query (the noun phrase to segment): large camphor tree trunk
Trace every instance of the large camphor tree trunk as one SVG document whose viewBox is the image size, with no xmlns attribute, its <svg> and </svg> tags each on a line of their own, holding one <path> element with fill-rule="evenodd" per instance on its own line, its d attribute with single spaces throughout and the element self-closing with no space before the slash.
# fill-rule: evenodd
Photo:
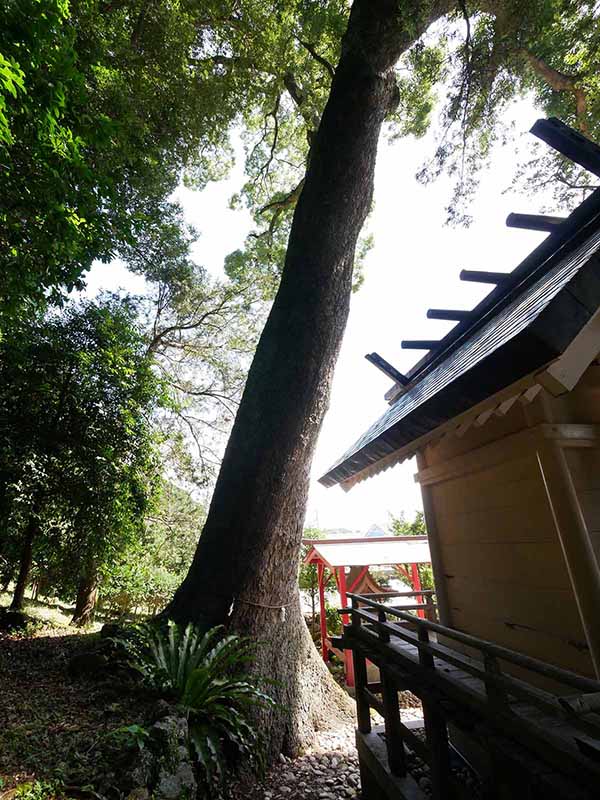
<svg viewBox="0 0 600 800">
<path fill-rule="evenodd" d="M 271 690 L 280 704 L 264 722 L 272 755 L 282 749 L 295 753 L 336 708 L 348 714 L 348 698 L 330 678 L 317 653 L 301 614 L 297 584 L 298 564 L 312 456 L 329 397 L 331 381 L 348 314 L 356 242 L 371 204 L 377 144 L 382 122 L 396 104 L 397 92 L 393 69 L 401 53 L 415 41 L 429 23 L 443 12 L 431 3 L 414 3 L 404 26 L 397 0 L 354 0 L 330 94 L 312 149 L 304 187 L 295 211 L 281 283 L 255 355 L 218 478 L 207 519 L 191 568 L 165 612 L 174 620 L 219 623 L 229 619 L 233 628 L 261 642 L 255 673 L 275 681 Z"/>
</svg>

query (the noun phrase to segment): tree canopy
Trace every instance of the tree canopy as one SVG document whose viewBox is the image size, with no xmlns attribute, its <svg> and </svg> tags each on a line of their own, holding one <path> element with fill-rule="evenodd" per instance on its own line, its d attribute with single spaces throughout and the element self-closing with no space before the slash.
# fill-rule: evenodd
<svg viewBox="0 0 600 800">
<path fill-rule="evenodd" d="M 133 310 L 123 301 L 74 305 L 64 312 L 12 323 L 0 345 L 0 410 L 1 425 L 0 468 L 2 492 L 3 540 L 27 549 L 41 548 L 47 560 L 75 583 L 82 574 L 114 559 L 137 534 L 154 490 L 158 470 L 157 453 L 152 415 L 166 397 L 145 353 L 143 340 L 132 321 Z"/>
<path fill-rule="evenodd" d="M 42 6 L 34 0 L 10 0 L 0 12 L 4 36 L 0 64 L 0 145 L 3 204 L 0 227 L 4 311 L 27 299 L 38 301 L 79 283 L 94 258 L 108 260 L 150 235 L 181 176 L 197 188 L 226 174 L 232 162 L 231 134 L 241 132 L 245 150 L 246 183 L 231 203 L 247 205 L 256 224 L 243 249 L 230 254 L 225 266 L 231 280 L 260 284 L 263 297 L 272 298 L 279 282 L 290 224 L 339 55 L 347 13 L 347 3 L 310 1 L 178 2 L 164 0 L 148 5 L 133 1 L 55 0 Z M 463 222 L 468 216 L 463 200 L 470 196 L 494 143 L 508 136 L 501 123 L 503 111 L 512 100 L 530 92 L 545 114 L 554 114 L 596 139 L 599 133 L 598 32 L 596 4 L 579 0 L 534 0 L 525 10 L 513 0 L 441 4 L 435 19 L 402 55 L 396 67 L 399 105 L 388 120 L 388 134 L 395 137 L 424 135 L 441 101 L 442 135 L 430 162 L 420 170 L 421 180 L 430 180 L 444 169 L 455 177 L 456 193 L 449 206 L 449 218 Z M 590 177 L 558 157 L 545 154 L 524 166 L 528 187 L 552 182 L 559 203 L 569 203 L 590 185 Z M 400 3 L 401 15 L 417 20 L 429 4 Z"/>
</svg>

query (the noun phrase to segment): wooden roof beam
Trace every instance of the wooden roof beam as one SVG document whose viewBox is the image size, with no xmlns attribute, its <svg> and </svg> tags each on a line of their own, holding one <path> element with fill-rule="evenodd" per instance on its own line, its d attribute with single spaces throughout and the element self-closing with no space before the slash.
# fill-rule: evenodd
<svg viewBox="0 0 600 800">
<path fill-rule="evenodd" d="M 530 132 L 567 158 L 592 173 L 600 177 L 600 147 L 577 131 L 571 128 L 556 118 L 538 119 L 530 130 Z"/>
<path fill-rule="evenodd" d="M 406 386 L 409 381 L 407 377 L 390 364 L 377 353 L 373 352 L 365 355 L 366 360 L 368 361 L 401 386 Z"/>
<path fill-rule="evenodd" d="M 469 317 L 470 311 L 466 310 L 450 309 L 429 309 L 426 315 L 428 319 L 439 320 L 461 321 Z"/>
<path fill-rule="evenodd" d="M 560 224 L 565 221 L 565 217 L 515 213 L 510 213 L 505 220 L 508 227 L 529 230 L 547 232 L 554 232 Z"/>
<path fill-rule="evenodd" d="M 402 340 L 401 345 L 402 349 L 434 350 L 440 343 L 439 340 Z"/>
<path fill-rule="evenodd" d="M 460 279 L 464 281 L 473 282 L 495 284 L 497 285 L 505 283 L 511 278 L 510 273 L 506 273 L 486 271 L 467 270 L 463 269 L 460 273 Z"/>
</svg>

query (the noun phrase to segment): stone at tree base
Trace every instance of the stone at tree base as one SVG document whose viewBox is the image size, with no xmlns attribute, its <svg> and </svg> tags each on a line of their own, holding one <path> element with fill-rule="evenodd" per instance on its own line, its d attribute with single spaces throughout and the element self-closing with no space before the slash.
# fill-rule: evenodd
<svg viewBox="0 0 600 800">
<path fill-rule="evenodd" d="M 171 703 L 164 699 L 159 699 L 156 704 L 154 710 L 154 720 L 157 721 L 171 715 L 174 709 Z"/>
<path fill-rule="evenodd" d="M 156 760 L 153 753 L 147 749 L 143 749 L 136 752 L 133 764 L 130 767 L 128 777 L 130 784 L 134 787 L 130 793 L 137 792 L 143 793 L 144 791 L 149 793 L 149 787 L 153 786 Z"/>
<path fill-rule="evenodd" d="M 130 792 L 127 796 L 127 800 L 149 800 L 150 794 L 146 787 L 137 787 Z"/>
<path fill-rule="evenodd" d="M 176 716 L 167 716 L 155 723 L 150 731 L 151 746 L 157 758 L 156 767 L 156 776 L 152 795 L 155 800 L 179 800 L 183 797 L 187 800 L 194 800 L 197 793 L 197 788 L 192 761 L 188 746 L 188 725 L 186 717 Z"/>
</svg>

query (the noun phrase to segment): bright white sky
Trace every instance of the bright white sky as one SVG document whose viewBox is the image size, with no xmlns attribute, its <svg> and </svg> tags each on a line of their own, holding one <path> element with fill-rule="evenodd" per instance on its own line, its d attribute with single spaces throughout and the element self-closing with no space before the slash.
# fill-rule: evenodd
<svg viewBox="0 0 600 800">
<path fill-rule="evenodd" d="M 334 380 L 330 409 L 325 420 L 316 453 L 306 525 L 364 530 L 376 521 L 385 527 L 391 513 L 413 515 L 421 506 L 418 486 L 414 481 L 415 463 L 410 460 L 360 484 L 347 493 L 338 487 L 326 489 L 316 481 L 388 406 L 382 396 L 393 383 L 363 358 L 366 353 L 375 351 L 404 372 L 424 354 L 419 351 L 402 351 L 399 344 L 402 338 L 440 338 L 453 324 L 425 319 L 428 307 L 472 308 L 491 288 L 458 280 L 461 267 L 510 272 L 545 235 L 505 228 L 505 219 L 510 211 L 537 212 L 548 198 L 533 199 L 502 192 L 510 185 L 518 160 L 513 146 L 495 150 L 492 170 L 482 176 L 482 186 L 472 210 L 474 221 L 469 229 L 444 227 L 445 209 L 451 195 L 451 184 L 444 178 L 424 188 L 415 181 L 415 172 L 434 150 L 433 134 L 421 140 L 403 139 L 392 145 L 381 141 L 375 181 L 375 207 L 368 225 L 374 236 L 374 246 L 366 260 L 364 285 L 352 299 L 350 316 Z M 247 212 L 228 210 L 228 198 L 240 188 L 243 178 L 239 167 L 226 182 L 210 185 L 200 193 L 181 188 L 177 193 L 188 220 L 202 233 L 194 255 L 215 274 L 221 273 L 224 256 L 242 245 L 251 222 Z M 93 266 L 88 278 L 88 293 L 94 293 L 101 288 L 140 291 L 144 283 L 117 264 Z M 516 124 L 516 144 L 522 156 L 534 139 L 527 132 L 539 114 L 528 102 L 520 102 L 510 115 Z"/>
</svg>

